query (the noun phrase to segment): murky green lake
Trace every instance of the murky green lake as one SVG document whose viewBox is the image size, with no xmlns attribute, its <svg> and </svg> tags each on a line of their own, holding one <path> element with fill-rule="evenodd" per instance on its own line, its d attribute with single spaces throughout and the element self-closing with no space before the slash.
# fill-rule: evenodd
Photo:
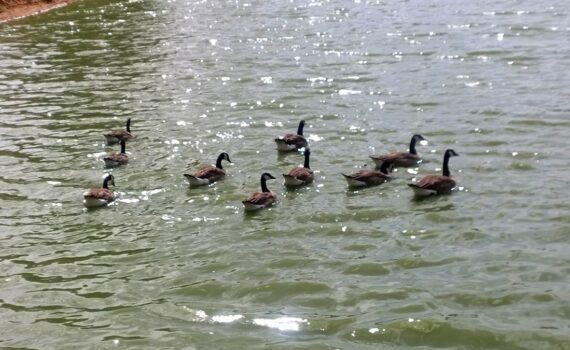
<svg viewBox="0 0 570 350">
<path fill-rule="evenodd" d="M 0 25 L 0 348 L 9 349 L 570 349 L 570 205 L 568 201 L 570 132 L 570 4 L 566 1 L 347 1 L 222 1 L 216 0 L 136 1 L 84 0 L 46 14 Z M 405 151 L 413 134 L 420 133 L 430 142 L 417 148 L 424 161 L 418 168 L 398 169 L 392 182 L 371 188 L 350 191 L 341 175 L 371 163 L 367 156 L 393 150 Z M 129 116 L 136 139 L 127 145 L 131 163 L 113 170 L 119 199 L 110 207 L 87 211 L 81 203 L 84 189 L 102 184 L 104 155 L 119 148 L 105 146 L 102 134 L 122 126 Z M 303 162 L 299 153 L 277 155 L 273 138 L 295 130 L 300 119 L 305 119 L 316 182 L 291 192 L 283 187 L 281 174 Z M 451 160 L 451 171 L 460 186 L 452 195 L 416 201 L 406 184 L 422 175 L 440 173 L 442 153 L 449 147 L 461 155 Z M 214 159 L 224 150 L 232 159 L 225 182 L 190 190 L 182 174 Z M 259 175 L 266 171 L 278 177 L 268 185 L 279 197 L 278 205 L 253 215 L 246 215 L 240 202 L 259 187 Z"/>
</svg>

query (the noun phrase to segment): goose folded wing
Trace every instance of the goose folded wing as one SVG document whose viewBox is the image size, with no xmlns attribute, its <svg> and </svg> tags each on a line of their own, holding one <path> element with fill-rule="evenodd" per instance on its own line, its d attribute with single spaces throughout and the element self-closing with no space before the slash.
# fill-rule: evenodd
<svg viewBox="0 0 570 350">
<path fill-rule="evenodd" d="M 203 165 L 198 168 L 194 175 L 195 176 L 199 178 L 211 178 L 215 179 L 223 177 L 225 175 L 225 171 L 216 167 L 209 165 Z"/>
<path fill-rule="evenodd" d="M 90 188 L 84 195 L 84 197 L 97 198 L 95 199 L 111 200 L 114 198 L 113 193 L 109 189 L 101 188 Z"/>
<path fill-rule="evenodd" d="M 390 152 L 388 153 L 376 156 L 372 156 L 371 158 L 380 160 L 384 161 L 388 160 L 388 161 L 401 158 L 401 157 L 406 155 L 406 153 L 404 152 Z"/>
<path fill-rule="evenodd" d="M 279 140 L 280 140 L 288 144 L 289 144 L 293 145 L 297 143 L 300 138 L 302 138 L 302 136 L 295 134 L 289 133 L 279 138 Z"/>
<path fill-rule="evenodd" d="M 367 182 L 378 181 L 383 181 L 389 178 L 390 177 L 378 171 L 361 170 L 349 176 L 351 177 L 351 178 L 357 181 Z"/>
<path fill-rule="evenodd" d="M 124 140 L 131 138 L 132 136 L 128 131 L 124 130 L 114 130 L 107 134 L 107 136 L 111 136 L 120 139 L 126 139 Z"/>
<path fill-rule="evenodd" d="M 106 159 L 116 162 L 120 162 L 119 163 L 128 161 L 128 155 L 123 153 L 113 153 L 106 157 Z"/>
<path fill-rule="evenodd" d="M 291 170 L 288 175 L 304 181 L 312 177 L 313 176 L 313 172 L 309 169 L 300 167 L 298 167 Z"/>
<path fill-rule="evenodd" d="M 424 189 L 435 190 L 439 192 L 443 192 L 450 191 L 456 184 L 454 180 L 450 177 L 438 175 L 430 175 L 424 177 L 419 181 L 415 184 L 416 186 Z"/>
<path fill-rule="evenodd" d="M 255 193 L 251 195 L 248 199 L 243 202 L 245 202 L 253 204 L 258 205 L 268 204 L 273 202 L 275 198 L 274 194 L 270 192 L 255 192 Z"/>
</svg>

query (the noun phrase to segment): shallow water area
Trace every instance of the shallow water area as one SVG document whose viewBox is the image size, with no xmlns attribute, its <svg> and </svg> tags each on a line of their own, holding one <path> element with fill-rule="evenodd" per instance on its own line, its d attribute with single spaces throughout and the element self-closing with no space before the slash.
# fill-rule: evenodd
<svg viewBox="0 0 570 350">
<path fill-rule="evenodd" d="M 121 348 L 274 349 L 570 349 L 570 294 L 568 174 L 570 50 L 567 44 L 570 4 L 565 1 L 384 2 L 378 1 L 93 1 L 80 1 L 51 12 L 0 25 L 0 286 L 0 347 L 35 349 Z M 368 155 L 407 150 L 412 134 L 422 134 L 428 142 L 416 145 L 423 160 L 417 167 L 397 170 L 392 181 L 372 188 L 350 189 L 341 174 L 375 166 Z M 284 188 L 282 174 L 303 163 L 301 152 L 277 153 L 274 139 L 296 129 L 303 118 L 316 182 L 296 189 Z M 449 147 L 459 153 L 449 164 L 458 186 L 452 195 L 416 200 L 406 184 L 424 175 L 441 173 L 443 152 Z M 103 158 L 120 147 L 105 145 L 104 132 L 123 127 L 129 117 L 136 138 L 128 143 L 129 164 L 106 170 Z M 190 189 L 183 174 L 213 162 L 221 151 L 228 152 L 233 163 L 224 162 L 225 181 Z M 107 208 L 85 209 L 82 204 L 84 189 L 100 185 L 106 172 L 115 176 L 117 200 Z M 240 202 L 259 189 L 262 171 L 276 176 L 267 185 L 280 199 L 273 207 L 249 215 Z"/>
</svg>

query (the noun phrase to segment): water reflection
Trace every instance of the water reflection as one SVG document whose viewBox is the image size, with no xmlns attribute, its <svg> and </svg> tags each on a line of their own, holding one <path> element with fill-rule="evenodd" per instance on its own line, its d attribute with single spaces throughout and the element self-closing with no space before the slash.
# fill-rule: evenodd
<svg viewBox="0 0 570 350">
<path fill-rule="evenodd" d="M 550 9 L 526 2 L 524 10 L 497 2 L 490 16 L 480 2 L 419 6 L 415 3 L 359 1 L 318 2 L 130 1 L 94 0 L 0 27 L 0 160 L 4 166 L 0 179 L 0 215 L 4 287 L 2 291 L 2 345 L 17 348 L 61 347 L 62 338 L 80 348 L 114 345 L 139 349 L 143 341 L 152 347 L 177 348 L 190 337 L 195 348 L 260 348 L 294 339 L 296 347 L 314 348 L 326 343 L 343 348 L 389 345 L 395 348 L 468 348 L 484 344 L 490 348 L 556 348 L 568 343 L 558 286 L 567 283 L 567 211 L 566 185 L 568 137 L 562 72 L 569 72 L 563 20 L 566 7 Z M 277 154 L 274 139 L 299 119 L 311 120 L 307 133 L 318 172 L 316 184 L 289 191 L 278 180 L 269 187 L 280 196 L 274 208 L 246 214 L 240 201 L 258 188 L 258 174 L 267 170 L 276 176 L 303 162 L 301 153 Z M 395 172 L 393 181 L 376 188 L 349 190 L 340 173 L 368 161 L 368 155 L 391 149 L 415 132 L 429 135 L 431 146 L 419 167 Z M 129 115 L 138 136 L 129 146 L 130 166 L 114 170 L 120 196 L 113 207 L 84 214 L 79 194 L 92 185 L 100 185 L 105 130 L 121 126 Z M 436 171 L 429 164 L 441 165 L 440 153 L 449 146 L 462 150 L 458 192 L 416 201 L 406 185 L 411 178 Z M 225 149 L 235 161 L 223 183 L 189 190 L 182 173 Z M 486 318 L 473 318 L 472 307 L 479 308 Z"/>
</svg>

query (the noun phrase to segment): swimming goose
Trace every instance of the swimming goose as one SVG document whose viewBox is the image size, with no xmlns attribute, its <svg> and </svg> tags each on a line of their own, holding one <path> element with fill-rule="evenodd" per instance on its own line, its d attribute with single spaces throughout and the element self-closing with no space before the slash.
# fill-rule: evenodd
<svg viewBox="0 0 570 350">
<path fill-rule="evenodd" d="M 281 137 L 275 139 L 278 151 L 294 151 L 304 147 L 308 149 L 308 141 L 304 138 L 303 133 L 305 122 L 304 120 L 301 120 L 298 127 L 297 134 L 289 133 Z"/>
<path fill-rule="evenodd" d="M 357 172 L 353 174 L 349 175 L 342 174 L 345 178 L 347 182 L 350 187 L 357 187 L 372 186 L 379 185 L 390 180 L 389 170 L 392 165 L 390 161 L 383 161 L 380 171 L 370 170 L 366 169 L 362 169 Z"/>
<path fill-rule="evenodd" d="M 115 186 L 113 174 L 109 174 L 104 178 L 102 188 L 91 188 L 86 191 L 83 195 L 84 199 L 83 203 L 85 207 L 91 208 L 103 206 L 108 204 L 112 202 L 115 198 L 113 193 L 108 187 L 109 184 Z"/>
<path fill-rule="evenodd" d="M 456 186 L 456 182 L 451 178 L 448 164 L 450 157 L 459 155 L 454 150 L 449 149 L 444 153 L 443 168 L 443 175 L 431 175 L 425 176 L 415 183 L 408 184 L 408 186 L 412 188 L 416 196 L 423 197 L 433 195 L 450 193 L 452 189 Z"/>
<path fill-rule="evenodd" d="M 222 152 L 218 157 L 216 162 L 216 166 L 208 165 L 204 165 L 200 166 L 194 174 L 183 174 L 189 182 L 190 186 L 200 186 L 209 184 L 220 180 L 224 178 L 226 173 L 222 166 L 222 161 L 225 160 L 231 163 L 228 153 Z"/>
<path fill-rule="evenodd" d="M 106 167 L 116 167 L 127 164 L 128 162 L 128 156 L 126 153 L 126 144 L 125 140 L 120 140 L 121 149 L 120 153 L 114 153 L 110 154 L 106 157 L 103 159 Z"/>
<path fill-rule="evenodd" d="M 290 170 L 289 174 L 283 174 L 284 180 L 286 186 L 298 186 L 306 184 L 313 182 L 314 178 L 314 174 L 309 165 L 310 152 L 309 148 L 304 151 L 304 167 L 296 167 Z"/>
<path fill-rule="evenodd" d="M 386 154 L 375 156 L 369 156 L 373 160 L 377 167 L 380 167 L 384 161 L 391 161 L 395 167 L 411 167 L 417 164 L 421 159 L 418 155 L 415 147 L 417 141 L 421 141 L 425 140 L 421 135 L 417 134 L 412 137 L 410 143 L 409 152 L 391 152 Z"/>
<path fill-rule="evenodd" d="M 263 173 L 261 176 L 261 192 L 257 192 L 253 193 L 250 197 L 242 202 L 244 206 L 246 211 L 252 211 L 261 209 L 269 206 L 273 204 L 277 200 L 277 196 L 267 188 L 266 181 L 270 179 L 276 179 L 271 174 L 267 173 Z"/>
<path fill-rule="evenodd" d="M 134 136 L 131 133 L 130 127 L 131 123 L 131 118 L 128 118 L 126 122 L 126 130 L 114 130 L 104 135 L 106 140 L 106 143 L 109 145 L 115 144 L 120 142 L 121 140 L 128 141 Z"/>
</svg>

